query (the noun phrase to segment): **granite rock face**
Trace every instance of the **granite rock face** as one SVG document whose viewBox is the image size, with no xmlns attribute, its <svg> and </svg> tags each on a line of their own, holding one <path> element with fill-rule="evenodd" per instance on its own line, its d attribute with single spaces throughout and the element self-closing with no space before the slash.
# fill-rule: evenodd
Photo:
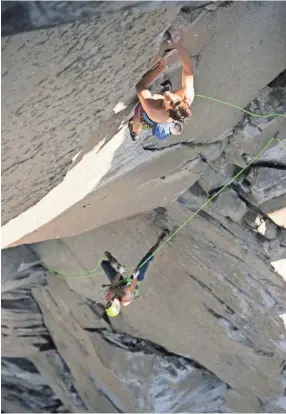
<svg viewBox="0 0 286 414">
<path fill-rule="evenodd" d="M 270 263 L 286 259 L 286 237 L 282 219 L 274 220 L 275 213 L 283 214 L 286 203 L 285 160 L 286 117 L 268 114 L 285 114 L 285 8 L 282 3 L 240 2 L 193 3 L 178 10 L 178 3 L 165 10 L 158 7 L 143 14 L 138 1 L 127 10 L 122 2 L 116 6 L 116 14 L 108 3 L 88 4 L 83 1 L 82 10 L 104 10 L 108 15 L 82 20 L 84 12 L 75 23 L 2 38 L 2 75 L 3 247 L 17 245 L 2 251 L 2 411 L 7 412 L 285 412 L 285 307 L 286 285 L 282 264 L 278 275 Z M 166 142 L 158 142 L 145 133 L 135 145 L 129 138 L 126 124 L 134 103 L 134 85 L 163 45 L 164 34 L 170 25 L 184 31 L 187 48 L 194 58 L 196 93 L 228 101 L 267 117 L 260 118 L 197 96 L 192 109 L 193 114 L 180 137 L 172 137 Z M 101 286 L 108 281 L 98 266 L 105 250 L 110 250 L 128 269 L 134 267 L 166 227 L 176 233 L 156 255 L 140 288 L 141 298 L 123 310 L 117 318 L 106 319 Z M 168 59 L 166 74 L 158 79 L 154 91 L 168 76 L 176 89 L 180 81 L 180 67 L 174 55 Z M 59 5 L 46 2 L 42 9 L 43 16 L 50 19 L 49 8 L 56 10 Z M 75 3 L 65 2 L 66 20 L 73 17 Z M 15 25 L 13 31 L 27 30 L 32 15 L 27 15 L 23 27 Z M 48 21 L 39 19 L 37 24 L 52 25 Z M 4 13 L 9 11 L 9 5 L 4 4 Z M 39 9 L 39 3 L 27 7 Z"/>
<path fill-rule="evenodd" d="M 212 206 L 220 215 L 231 218 L 233 221 L 237 221 L 241 220 L 244 215 L 245 215 L 247 211 L 247 207 L 245 203 L 239 198 L 237 193 L 231 189 L 224 192 L 222 192 L 214 202 Z"/>
<path fill-rule="evenodd" d="M 2 88 L 3 92 L 2 113 L 2 169 L 3 219 L 4 227 L 3 246 L 26 243 L 75 234 L 97 227 L 111 220 L 117 220 L 158 207 L 175 199 L 193 183 L 186 178 L 190 172 L 195 182 L 206 166 L 202 159 L 212 162 L 224 151 L 230 164 L 241 167 L 263 147 L 271 137 L 285 128 L 285 117 L 268 118 L 257 125 L 243 118 L 241 126 L 237 124 L 242 119 L 242 113 L 236 109 L 212 101 L 207 98 L 196 97 L 193 106 L 193 116 L 186 125 L 181 137 L 171 137 L 167 143 L 159 143 L 143 136 L 136 146 L 130 139 L 126 125 L 134 104 L 134 86 L 152 62 L 161 47 L 165 32 L 171 24 L 184 32 L 187 50 L 195 59 L 195 88 L 198 95 L 218 98 L 245 107 L 260 95 L 262 89 L 267 85 L 267 96 L 261 100 L 267 103 L 261 110 L 282 113 L 284 109 L 283 74 L 279 83 L 269 84 L 286 68 L 284 40 L 285 10 L 282 3 L 248 3 L 218 4 L 216 10 L 207 10 L 201 3 L 196 5 L 156 10 L 145 13 L 121 13 L 40 31 L 3 38 L 2 53 Z M 179 87 L 181 76 L 180 66 L 174 54 L 168 59 L 166 73 L 157 82 L 170 78 L 175 88 Z M 117 209 L 112 211 L 107 195 L 112 193 Z M 240 67 L 242 61 L 244 66 L 237 72 L 232 67 Z M 246 137 L 242 138 L 240 131 L 245 129 Z M 152 192 L 158 194 L 158 198 L 149 196 Z M 238 41 L 234 33 L 240 33 Z"/>
<path fill-rule="evenodd" d="M 2 89 L 3 93 L 2 116 L 2 165 L 3 223 L 7 222 L 39 201 L 53 188 L 60 183 L 72 162 L 72 157 L 78 153 L 91 136 L 96 134 L 101 124 L 114 113 L 114 109 L 119 102 L 125 105 L 134 95 L 134 86 L 142 74 L 146 71 L 160 44 L 160 38 L 176 13 L 176 8 L 139 14 L 124 16 L 124 12 L 103 18 L 94 18 L 85 23 L 72 24 L 38 32 L 26 33 L 2 38 Z M 11 187 L 15 192 L 12 197 Z"/>
<path fill-rule="evenodd" d="M 100 312 L 94 307 L 93 309 L 76 294 L 70 290 L 66 282 L 52 279 L 56 276 L 47 275 L 45 269 L 34 262 L 29 264 L 26 252 L 17 248 L 9 251 L 8 258 L 21 261 L 20 270 L 11 271 L 10 281 L 2 283 L 2 408 L 6 412 L 87 412 L 91 411 L 116 412 L 133 407 L 133 411 L 160 412 L 186 409 L 196 411 L 208 411 L 210 406 L 220 410 L 226 410 L 225 398 L 229 387 L 205 368 L 194 361 L 168 352 L 162 347 L 132 336 L 114 331 L 98 316 Z M 77 332 L 71 336 L 62 329 L 58 337 L 56 327 L 61 327 L 60 318 L 56 314 L 56 310 L 49 306 L 49 299 L 59 299 L 58 293 L 63 289 L 58 311 L 64 314 L 64 307 L 68 306 L 71 314 L 65 322 L 67 328 L 71 329 L 73 324 L 77 324 Z M 132 402 L 130 407 L 119 405 L 123 403 L 117 384 L 117 396 L 111 394 L 112 383 L 124 384 L 123 394 L 128 390 Z M 83 363 L 88 352 L 96 353 L 97 362 L 93 360 L 89 368 Z M 38 272 L 43 276 L 42 283 L 38 283 L 36 288 L 29 282 Z M 29 302 L 38 304 L 43 313 L 32 312 Z M 90 390 L 87 385 L 87 375 L 92 377 Z M 83 336 L 78 344 L 70 339 Z M 42 294 L 46 294 L 45 305 L 41 300 Z M 166 379 L 170 385 L 170 390 L 166 392 Z M 15 306 L 15 301 L 22 301 L 22 306 Z M 105 389 L 105 393 L 96 391 L 98 387 Z M 39 341 L 39 333 L 41 338 L 45 337 L 46 343 Z M 83 328 L 92 329 L 92 333 L 85 332 Z M 7 250 L 1 256 L 7 259 Z M 79 364 L 75 361 L 79 358 L 84 360 Z M 149 393 L 151 382 L 153 393 Z M 20 284 L 14 284 L 20 278 Z M 25 290 L 25 301 L 22 297 Z M 69 302 L 72 296 L 74 301 Z M 55 314 L 54 320 L 51 313 Z"/>
<path fill-rule="evenodd" d="M 259 167 L 254 167 L 251 172 L 246 179 L 251 183 L 251 192 L 259 205 L 271 199 L 279 197 L 286 193 L 286 168 L 283 170 L 271 168 Z"/>
<path fill-rule="evenodd" d="M 166 252 L 157 257 L 148 274 L 148 279 L 141 289 L 142 299 L 132 304 L 133 312 L 126 309 L 117 320 L 102 320 L 100 284 L 106 283 L 104 275 L 90 276 L 82 281 L 68 275 L 64 281 L 54 274 L 49 274 L 35 260 L 37 254 L 50 266 L 64 272 L 83 272 L 82 263 L 88 268 L 102 252 L 102 245 L 106 246 L 128 267 L 141 258 L 163 226 L 175 229 L 188 217 L 188 203 L 182 208 L 176 205 L 112 224 L 76 237 L 33 245 L 33 262 L 29 265 L 26 252 L 15 248 L 3 251 L 3 256 L 15 257 L 21 264 L 18 271 L 2 287 L 2 345 L 4 389 L 4 406 L 7 412 L 13 412 L 16 407 L 34 411 L 78 412 L 159 411 L 182 411 L 209 412 L 213 406 L 220 411 L 263 412 L 266 405 L 269 412 L 280 412 L 282 390 L 279 385 L 280 365 L 284 355 L 285 329 L 279 317 L 285 310 L 285 282 L 265 264 L 263 245 L 254 233 L 248 233 L 242 224 L 235 229 L 229 221 L 221 222 L 205 212 L 196 217 L 173 241 Z M 40 376 L 37 398 L 32 400 L 32 383 Z M 261 368 L 267 366 L 267 379 Z M 8 385 L 17 382 L 16 389 Z"/>
</svg>

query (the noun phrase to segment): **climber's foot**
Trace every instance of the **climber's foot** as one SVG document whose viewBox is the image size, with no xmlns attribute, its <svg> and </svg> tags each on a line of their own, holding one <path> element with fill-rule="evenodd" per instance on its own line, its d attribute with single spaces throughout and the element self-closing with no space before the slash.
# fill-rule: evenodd
<svg viewBox="0 0 286 414">
<path fill-rule="evenodd" d="M 105 255 L 107 259 L 110 263 L 110 264 L 115 266 L 118 265 L 118 262 L 116 258 L 114 258 L 110 252 L 106 251 L 105 254 Z"/>
<path fill-rule="evenodd" d="M 134 132 L 133 131 L 133 116 L 128 122 L 128 126 L 130 135 L 132 140 L 135 141 L 136 141 L 137 134 Z"/>
<path fill-rule="evenodd" d="M 106 250 L 105 255 L 109 262 L 119 273 L 123 274 L 126 270 L 126 268 L 120 264 L 116 258 L 112 256 L 112 254 Z"/>
<path fill-rule="evenodd" d="M 160 236 L 159 235 L 158 241 L 162 242 L 168 235 L 169 237 L 170 231 L 168 229 L 164 229 Z"/>
</svg>

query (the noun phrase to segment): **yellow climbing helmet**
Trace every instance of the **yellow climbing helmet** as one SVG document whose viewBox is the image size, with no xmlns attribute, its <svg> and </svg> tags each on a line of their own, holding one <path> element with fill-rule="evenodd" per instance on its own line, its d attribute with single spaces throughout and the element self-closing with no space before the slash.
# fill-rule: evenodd
<svg viewBox="0 0 286 414">
<path fill-rule="evenodd" d="M 116 317 L 120 312 L 121 307 L 120 302 L 118 299 L 113 299 L 113 301 L 107 303 L 106 308 L 106 314 L 110 317 Z"/>
</svg>

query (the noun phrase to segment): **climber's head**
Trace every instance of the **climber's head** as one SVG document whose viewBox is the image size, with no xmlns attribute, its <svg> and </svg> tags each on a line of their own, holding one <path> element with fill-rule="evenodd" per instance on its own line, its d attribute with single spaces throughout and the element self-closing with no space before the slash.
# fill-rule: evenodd
<svg viewBox="0 0 286 414">
<path fill-rule="evenodd" d="M 115 298 L 114 299 L 106 304 L 106 312 L 109 317 L 116 317 L 120 312 L 121 307 L 119 299 Z"/>
<path fill-rule="evenodd" d="M 177 94 L 170 91 L 166 91 L 163 96 L 164 96 L 164 106 L 170 117 L 175 121 L 182 123 L 186 118 L 191 116 L 191 112 L 189 103 L 188 102 L 185 98 L 178 95 Z"/>
</svg>

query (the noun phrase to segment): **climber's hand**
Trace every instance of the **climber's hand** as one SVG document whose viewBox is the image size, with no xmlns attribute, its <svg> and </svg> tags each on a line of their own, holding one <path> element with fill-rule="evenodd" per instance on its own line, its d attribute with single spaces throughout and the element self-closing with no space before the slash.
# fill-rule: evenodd
<svg viewBox="0 0 286 414">
<path fill-rule="evenodd" d="M 176 49 L 181 48 L 184 46 L 183 41 L 182 34 L 180 32 L 173 29 L 171 30 L 173 31 L 169 31 L 170 37 L 171 42 L 172 44 Z"/>
</svg>

